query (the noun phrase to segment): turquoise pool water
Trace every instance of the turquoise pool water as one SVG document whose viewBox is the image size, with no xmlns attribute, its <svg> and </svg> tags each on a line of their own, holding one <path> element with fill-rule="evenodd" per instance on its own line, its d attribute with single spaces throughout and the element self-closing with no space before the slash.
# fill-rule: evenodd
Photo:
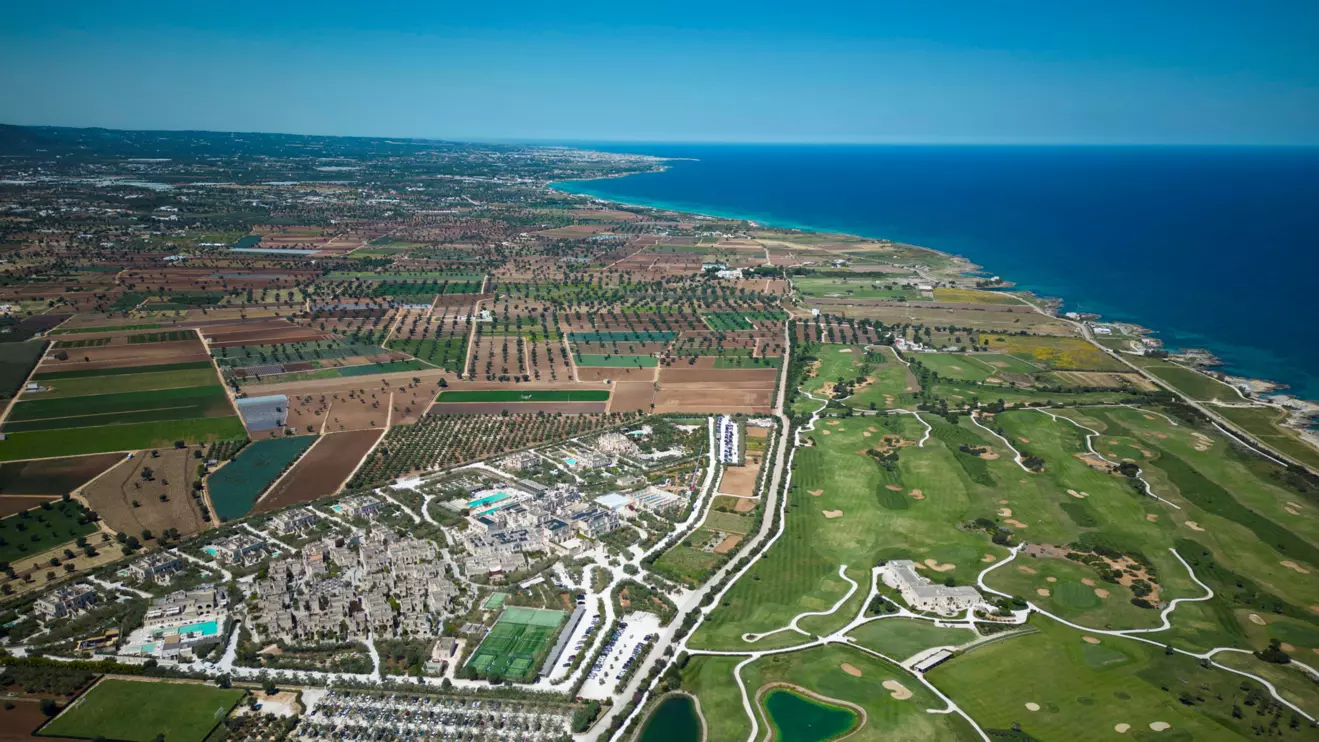
<svg viewBox="0 0 1319 742">
<path fill-rule="evenodd" d="M 510 495 L 504 492 L 498 492 L 494 494 L 467 502 L 467 507 L 471 508 L 475 508 L 507 499 Z"/>
</svg>

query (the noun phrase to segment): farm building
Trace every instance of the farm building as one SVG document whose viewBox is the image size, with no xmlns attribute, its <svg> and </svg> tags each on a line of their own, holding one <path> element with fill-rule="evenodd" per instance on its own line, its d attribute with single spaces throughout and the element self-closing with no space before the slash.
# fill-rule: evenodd
<svg viewBox="0 0 1319 742">
<path fill-rule="evenodd" d="M 236 401 L 238 410 L 250 432 L 259 432 L 273 430 L 281 428 L 286 424 L 288 409 L 288 399 L 286 395 L 279 394 L 256 397 L 242 398 Z"/>
</svg>

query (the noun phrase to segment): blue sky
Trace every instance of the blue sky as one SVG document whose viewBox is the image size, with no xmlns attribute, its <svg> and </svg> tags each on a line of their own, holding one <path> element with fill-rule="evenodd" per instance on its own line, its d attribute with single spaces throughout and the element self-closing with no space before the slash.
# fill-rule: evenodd
<svg viewBox="0 0 1319 742">
<path fill-rule="evenodd" d="M 198 129 L 497 140 L 796 142 L 1319 144 L 1319 1 L 1239 2 L 1145 0 L 1113 3 L 876 1 L 860 3 L 576 2 L 248 2 L 74 0 L 15 4 L 0 23 L 0 122 L 158 129 Z"/>
</svg>

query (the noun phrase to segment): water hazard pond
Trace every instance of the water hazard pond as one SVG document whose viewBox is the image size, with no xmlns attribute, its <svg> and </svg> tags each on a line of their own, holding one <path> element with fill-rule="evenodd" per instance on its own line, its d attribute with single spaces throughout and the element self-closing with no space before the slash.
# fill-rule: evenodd
<svg viewBox="0 0 1319 742">
<path fill-rule="evenodd" d="M 674 694 L 661 701 L 648 718 L 641 734 L 638 738 L 638 742 L 700 742 L 702 734 L 701 726 L 694 700 L 686 695 Z"/>
<path fill-rule="evenodd" d="M 775 742 L 822 742 L 836 738 L 853 729 L 858 722 L 858 715 L 849 709 L 815 700 L 784 688 L 774 688 L 763 696 L 763 704 L 773 727 Z"/>
</svg>

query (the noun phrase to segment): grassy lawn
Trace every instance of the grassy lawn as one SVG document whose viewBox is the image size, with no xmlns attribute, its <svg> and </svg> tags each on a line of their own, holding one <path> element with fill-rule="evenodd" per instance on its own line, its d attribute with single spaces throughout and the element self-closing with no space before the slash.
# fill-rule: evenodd
<svg viewBox="0 0 1319 742">
<path fill-rule="evenodd" d="M 1319 452 L 1305 442 L 1294 432 L 1276 425 L 1285 418 L 1285 414 L 1275 408 L 1261 407 L 1216 407 L 1215 411 L 1257 437 L 1264 443 L 1291 457 L 1296 459 L 1314 468 L 1319 468 Z"/>
<path fill-rule="evenodd" d="M 901 668 L 853 648 L 835 645 L 764 658 L 747 666 L 742 672 L 749 691 L 753 694 L 770 683 L 787 683 L 804 688 L 831 699 L 857 704 L 866 709 L 868 724 L 848 740 L 889 740 L 893 739 L 962 740 L 975 739 L 972 731 L 958 716 L 926 714 L 926 709 L 943 705 L 934 695 Z M 914 694 L 905 700 L 898 700 L 881 684 L 886 681 L 895 681 Z M 757 709 L 761 716 L 760 729 L 767 729 L 763 704 Z M 847 664 L 858 676 L 843 669 Z M 742 711 L 741 718 L 744 724 L 746 715 Z"/>
<path fill-rule="evenodd" d="M 977 634 L 969 629 L 941 628 L 929 621 L 901 618 L 888 618 L 872 621 L 859 627 L 849 634 L 859 644 L 901 661 L 921 651 L 939 646 L 957 646 L 977 639 Z"/>
<path fill-rule="evenodd" d="M 1234 388 L 1207 375 L 1194 370 L 1166 360 L 1136 356 L 1128 356 L 1132 362 L 1193 399 L 1200 401 L 1218 401 L 1232 403 L 1242 403 L 1242 397 Z"/>
<path fill-rule="evenodd" d="M 609 390 L 514 390 L 474 390 L 466 391 L 452 390 L 440 392 L 438 401 L 448 403 L 475 402 L 514 402 L 523 401 L 546 402 L 574 402 L 607 401 L 610 395 Z"/>
<path fill-rule="evenodd" d="M 72 706 L 41 729 L 43 735 L 91 738 L 102 737 L 133 742 L 149 742 L 158 734 L 164 734 L 168 742 L 201 742 L 242 698 L 244 691 L 237 689 L 221 689 L 211 685 L 106 679 L 91 689 Z"/>
<path fill-rule="evenodd" d="M 1031 621 L 1040 633 L 986 644 L 933 669 L 926 677 L 953 698 L 986 729 L 1009 730 L 1015 722 L 1033 738 L 1083 741 L 1115 739 L 1115 725 L 1128 724 L 1138 739 L 1149 739 L 1150 725 L 1161 722 L 1171 725 L 1159 739 L 1248 739 L 1259 718 L 1246 704 L 1244 687 L 1261 688 L 1256 684 L 1216 668 L 1202 668 L 1194 658 L 1165 654 L 1161 648 L 1120 638 L 1098 637 L 1099 644 L 1084 641 L 1084 634 L 1043 618 Z M 1291 712 L 1283 713 L 1277 739 L 1307 739 L 1312 732 L 1303 725 L 1295 731 L 1286 724 Z M 1233 703 L 1247 710 L 1242 719 L 1231 718 Z"/>
<path fill-rule="evenodd" d="M 829 610 L 849 587 L 838 575 L 839 565 L 848 565 L 848 576 L 864 585 L 871 566 L 881 559 L 910 558 L 920 561 L 930 558 L 955 565 L 947 574 L 964 584 L 973 580 L 985 553 L 1003 554 L 982 534 L 956 528 L 958 521 L 992 513 L 989 489 L 974 483 L 955 459 L 954 449 L 933 438 L 925 447 L 902 446 L 898 465 L 890 472 L 864 452 L 888 433 L 914 444 L 924 434 L 924 427 L 909 415 L 827 421 L 809 435 L 815 445 L 797 450 L 784 534 L 730 591 L 692 639 L 693 648 L 728 649 L 749 647 L 740 637 L 744 632 L 763 632 L 784 626 L 800 612 Z M 841 626 L 852 616 L 841 614 L 813 620 L 812 631 L 825 631 Z M 973 497 L 983 498 L 985 505 L 973 508 Z M 914 489 L 921 489 L 922 500 L 910 496 Z"/>
<path fill-rule="evenodd" d="M 821 277 L 793 278 L 793 284 L 803 296 L 818 298 L 843 298 L 918 301 L 924 300 L 919 292 L 909 286 L 891 285 L 883 279 L 871 279 L 863 276 L 845 277 Z"/>
<path fill-rule="evenodd" d="M 680 544 L 668 550 L 657 559 L 652 568 L 657 572 L 692 585 L 697 584 L 708 576 L 724 560 L 722 556 Z"/>
</svg>

